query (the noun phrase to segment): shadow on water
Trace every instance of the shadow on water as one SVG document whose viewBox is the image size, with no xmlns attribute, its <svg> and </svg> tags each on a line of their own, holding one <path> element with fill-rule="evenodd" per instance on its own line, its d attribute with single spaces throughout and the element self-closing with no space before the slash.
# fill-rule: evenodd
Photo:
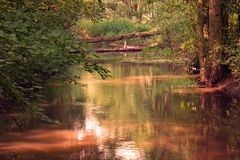
<svg viewBox="0 0 240 160">
<path fill-rule="evenodd" d="M 73 74 L 81 74 L 80 82 L 88 86 L 68 84 L 64 85 L 60 84 L 50 84 L 45 90 L 47 103 L 38 104 L 46 110 L 46 114 L 61 121 L 62 125 L 58 126 L 37 121 L 28 117 L 23 120 L 22 115 L 15 117 L 14 124 L 7 120 L 12 116 L 1 115 L 1 128 L 8 131 L 0 137 L 0 159 L 39 160 L 66 159 L 71 160 L 84 159 L 88 160 L 92 159 L 127 160 L 149 159 L 174 160 L 236 160 L 240 159 L 239 142 L 240 130 L 239 126 L 240 122 L 240 110 L 235 101 L 227 97 L 217 89 L 209 90 L 202 90 L 195 87 L 194 77 L 184 75 L 181 67 L 172 65 L 141 65 L 123 64 L 114 62 L 105 64 L 112 72 L 112 79 L 106 80 L 101 80 L 95 75 L 84 73 L 80 73 L 76 68 L 72 68 Z M 20 129 L 16 127 L 17 120 L 21 125 L 21 121 L 25 121 Z"/>
</svg>

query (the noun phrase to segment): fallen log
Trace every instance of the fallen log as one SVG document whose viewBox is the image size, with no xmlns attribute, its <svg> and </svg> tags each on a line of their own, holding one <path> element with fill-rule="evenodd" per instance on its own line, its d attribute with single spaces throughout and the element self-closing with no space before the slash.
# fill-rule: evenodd
<svg viewBox="0 0 240 160">
<path fill-rule="evenodd" d="M 142 47 L 137 47 L 121 48 L 98 48 L 88 51 L 79 51 L 81 50 L 72 51 L 68 52 L 74 54 L 74 53 L 78 54 L 76 53 L 92 52 L 100 53 L 109 52 L 137 52 L 141 51 L 145 48 L 147 47 L 144 46 L 140 46 Z"/>
<path fill-rule="evenodd" d="M 138 52 L 143 50 L 145 48 L 141 47 L 137 47 L 133 48 L 121 48 L 107 49 L 106 48 L 94 49 L 94 51 L 98 53 L 111 52 Z"/>
<path fill-rule="evenodd" d="M 161 32 L 159 31 L 151 31 L 147 32 L 142 32 L 132 33 L 115 36 L 101 37 L 94 37 L 86 39 L 83 39 L 85 42 L 90 43 L 108 42 L 112 41 L 116 41 L 125 39 L 140 38 L 144 38 L 154 36 L 159 34 Z"/>
</svg>

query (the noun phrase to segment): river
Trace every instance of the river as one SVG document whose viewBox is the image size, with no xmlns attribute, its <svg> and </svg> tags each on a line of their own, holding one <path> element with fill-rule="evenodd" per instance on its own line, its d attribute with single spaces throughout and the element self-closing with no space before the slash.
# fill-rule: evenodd
<svg viewBox="0 0 240 160">
<path fill-rule="evenodd" d="M 0 160 L 72 160 L 95 160 L 99 159 L 108 160 L 240 160 L 239 141 L 239 110 L 234 110 L 234 101 L 221 92 L 216 89 L 206 89 L 196 88 L 195 83 L 195 76 L 187 76 L 182 66 L 171 64 L 152 65 L 146 64 L 137 64 L 115 62 L 107 62 L 103 65 L 112 72 L 112 77 L 103 81 L 97 74 L 81 73 L 76 66 L 72 68 L 72 74 L 82 75 L 77 84 L 50 83 L 44 90 L 46 97 L 44 102 L 39 103 L 44 109 L 47 115 L 60 121 L 62 125 L 49 124 L 30 119 L 24 123 L 22 129 L 13 129 L 0 137 Z"/>
</svg>

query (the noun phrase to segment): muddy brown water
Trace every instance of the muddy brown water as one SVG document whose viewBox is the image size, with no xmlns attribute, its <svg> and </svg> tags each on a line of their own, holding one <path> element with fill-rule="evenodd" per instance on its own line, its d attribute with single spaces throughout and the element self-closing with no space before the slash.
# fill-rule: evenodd
<svg viewBox="0 0 240 160">
<path fill-rule="evenodd" d="M 79 81 L 81 85 L 54 83 L 49 84 L 45 89 L 46 101 L 39 104 L 46 110 L 46 114 L 55 119 L 60 121 L 61 125 L 48 124 L 31 119 L 27 120 L 20 129 L 11 129 L 0 137 L 0 160 L 81 160 L 99 160 L 97 159 L 108 160 L 240 160 L 239 143 L 239 124 L 238 111 L 232 110 L 233 102 L 220 91 L 208 89 L 201 90 L 195 87 L 195 83 L 194 76 L 187 76 L 181 66 L 171 64 L 153 65 L 135 65 L 131 64 L 114 62 L 109 62 L 104 64 L 112 73 L 112 78 L 105 80 L 101 80 L 96 74 L 80 73 L 76 66 L 71 69 L 73 74 L 82 75 Z M 2 122 L 0 123 L 1 130 L 7 129 Z M 1 121 L 7 123 L 6 119 Z"/>
</svg>

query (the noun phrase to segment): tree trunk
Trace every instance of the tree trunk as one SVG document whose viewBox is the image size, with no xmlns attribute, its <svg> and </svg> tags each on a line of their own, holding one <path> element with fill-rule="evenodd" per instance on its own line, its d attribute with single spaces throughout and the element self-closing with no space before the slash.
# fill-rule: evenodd
<svg viewBox="0 0 240 160">
<path fill-rule="evenodd" d="M 223 2 L 222 6 L 221 7 L 221 11 L 222 27 L 222 43 L 225 44 L 227 43 L 228 37 L 228 28 L 229 24 L 228 19 L 229 21 L 229 15 L 226 2 Z"/>
<path fill-rule="evenodd" d="M 220 65 L 222 58 L 221 42 L 222 40 L 221 25 L 222 27 L 221 14 L 221 10 L 222 0 L 210 0 L 209 3 L 209 50 L 212 63 L 211 66 L 211 70 L 210 79 L 211 83 L 216 83 L 220 80 L 219 77 L 219 73 Z"/>
<path fill-rule="evenodd" d="M 198 39 L 197 48 L 198 57 L 200 66 L 200 82 L 201 84 L 205 84 L 208 80 L 207 78 L 206 61 L 206 57 L 207 53 L 206 48 L 206 40 L 204 34 L 204 25 L 206 28 L 205 23 L 205 16 L 204 11 L 205 1 L 203 0 L 198 0 L 197 9 L 197 23 L 196 27 Z"/>
</svg>

